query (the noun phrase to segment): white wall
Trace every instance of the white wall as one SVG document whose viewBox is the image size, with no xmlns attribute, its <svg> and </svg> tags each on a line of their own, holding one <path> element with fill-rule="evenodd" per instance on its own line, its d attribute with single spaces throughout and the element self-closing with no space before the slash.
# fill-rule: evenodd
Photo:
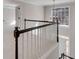
<svg viewBox="0 0 79 59">
<path fill-rule="evenodd" d="M 14 26 L 10 24 L 15 20 L 15 8 L 9 7 L 4 7 L 3 10 L 3 20 L 4 18 L 3 27 L 3 55 L 4 53 L 3 58 L 6 59 L 14 59 L 15 57 L 14 58 L 15 54 L 15 50 L 14 52 L 15 49 L 15 45 L 14 42 L 15 42 L 13 34 L 14 28 Z"/>
<path fill-rule="evenodd" d="M 72 3 L 70 9 L 71 7 L 70 14 L 70 55 L 75 58 L 75 3 Z"/>
<path fill-rule="evenodd" d="M 26 17 L 26 19 L 39 20 L 44 20 L 44 10 L 42 6 L 30 5 L 32 4 L 21 3 L 16 9 L 16 17 L 19 17 L 17 16 L 21 17 L 21 18 L 23 21 Z M 20 7 L 20 10 L 18 10 L 18 7 Z"/>
</svg>

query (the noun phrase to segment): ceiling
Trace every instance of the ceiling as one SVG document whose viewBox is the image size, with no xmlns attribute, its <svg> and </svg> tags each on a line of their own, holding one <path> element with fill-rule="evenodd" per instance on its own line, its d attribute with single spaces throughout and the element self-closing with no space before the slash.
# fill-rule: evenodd
<svg viewBox="0 0 79 59">
<path fill-rule="evenodd" d="M 47 5 L 53 5 L 54 1 L 53 3 L 53 0 L 4 0 L 4 5 L 10 5 L 15 6 L 19 4 L 19 2 L 23 2 L 31 4 L 44 6 Z M 55 4 L 60 4 L 65 3 L 74 2 L 74 0 L 55 0 Z"/>
<path fill-rule="evenodd" d="M 33 4 L 38 5 L 52 5 L 54 3 L 53 0 L 20 0 L 22 1 Z M 74 1 L 75 0 L 55 0 L 56 4 L 66 3 Z"/>
</svg>

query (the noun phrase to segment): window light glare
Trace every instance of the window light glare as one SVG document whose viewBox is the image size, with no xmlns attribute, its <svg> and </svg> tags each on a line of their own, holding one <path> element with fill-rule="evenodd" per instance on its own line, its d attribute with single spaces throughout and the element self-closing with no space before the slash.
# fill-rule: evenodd
<svg viewBox="0 0 79 59">
<path fill-rule="evenodd" d="M 69 39 L 69 37 L 61 35 L 59 35 L 59 37 L 65 39 Z"/>
<path fill-rule="evenodd" d="M 11 25 L 14 26 L 16 25 L 16 21 L 14 21 L 16 20 L 12 21 Z"/>
<path fill-rule="evenodd" d="M 65 27 L 69 27 L 69 25 L 60 25 L 58 26 Z"/>
</svg>

